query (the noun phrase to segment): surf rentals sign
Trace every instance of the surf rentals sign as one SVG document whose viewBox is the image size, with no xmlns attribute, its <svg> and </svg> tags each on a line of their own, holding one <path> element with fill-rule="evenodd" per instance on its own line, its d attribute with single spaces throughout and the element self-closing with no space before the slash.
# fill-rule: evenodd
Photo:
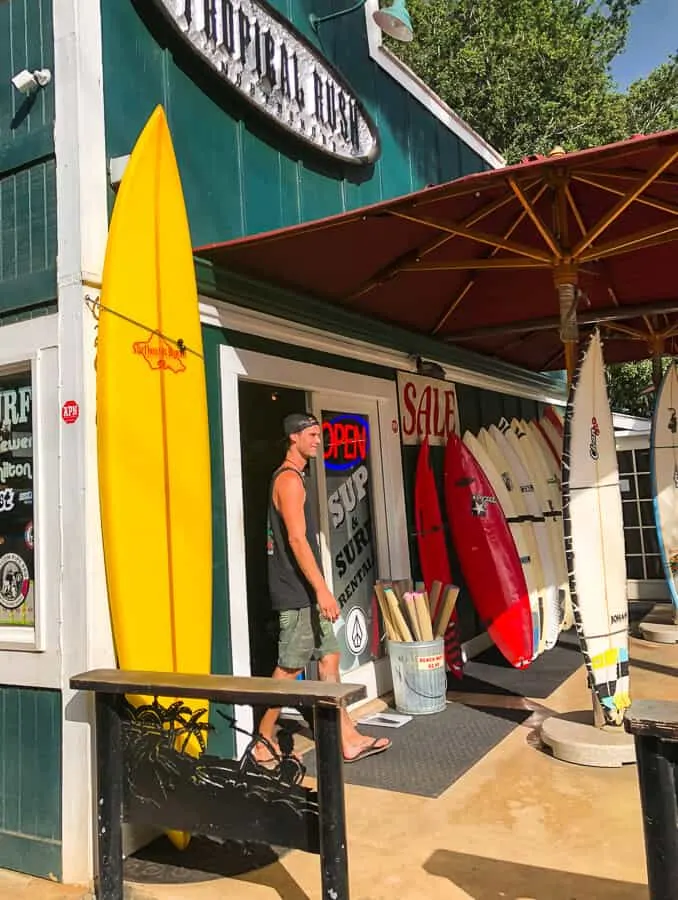
<svg viewBox="0 0 678 900">
<path fill-rule="evenodd" d="M 152 0 L 154 5 L 211 73 L 275 125 L 314 149 L 345 163 L 363 165 L 372 163 L 379 156 L 379 141 L 376 126 L 345 80 L 305 37 L 263 0 Z"/>
<path fill-rule="evenodd" d="M 455 384 L 450 382 L 407 373 L 399 372 L 397 377 L 400 418 L 401 441 L 405 445 L 419 445 L 428 437 L 430 445 L 446 445 L 448 436 L 452 433 L 459 434 L 459 420 Z"/>
</svg>

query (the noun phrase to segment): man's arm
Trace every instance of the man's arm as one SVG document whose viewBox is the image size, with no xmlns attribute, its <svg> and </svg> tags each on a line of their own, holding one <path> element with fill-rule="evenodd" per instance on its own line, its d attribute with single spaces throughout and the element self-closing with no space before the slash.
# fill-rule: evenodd
<svg viewBox="0 0 678 900">
<path fill-rule="evenodd" d="M 299 567 L 314 591 L 322 614 L 331 621 L 335 621 L 339 615 L 338 605 L 328 588 L 306 536 L 306 524 L 304 512 L 305 491 L 299 476 L 292 472 L 282 472 L 276 480 L 274 491 L 274 501 L 286 527 L 289 544 Z"/>
</svg>

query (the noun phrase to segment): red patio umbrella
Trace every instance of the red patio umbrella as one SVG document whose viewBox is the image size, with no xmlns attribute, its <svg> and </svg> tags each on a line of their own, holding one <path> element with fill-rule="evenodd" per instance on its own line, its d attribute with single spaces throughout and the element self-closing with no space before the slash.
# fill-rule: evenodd
<svg viewBox="0 0 678 900">
<path fill-rule="evenodd" d="M 377 318 L 538 371 L 567 368 L 570 376 L 575 364 L 580 330 L 598 323 L 606 334 L 606 361 L 613 362 L 678 351 L 678 293 L 675 270 L 678 235 L 678 130 L 571 153 L 556 150 L 548 157 L 531 158 L 519 164 L 485 172 L 320 221 L 197 249 L 196 254 L 223 268 L 319 297 Z"/>
</svg>

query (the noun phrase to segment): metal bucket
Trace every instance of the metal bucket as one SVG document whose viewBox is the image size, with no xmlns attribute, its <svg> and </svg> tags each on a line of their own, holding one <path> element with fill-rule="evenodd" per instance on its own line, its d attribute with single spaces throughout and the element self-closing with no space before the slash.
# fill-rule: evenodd
<svg viewBox="0 0 678 900">
<path fill-rule="evenodd" d="M 440 712 L 445 709 L 447 683 L 444 654 L 444 641 L 442 637 L 432 641 L 418 642 L 402 642 L 388 641 L 388 649 L 391 665 L 395 706 L 397 711 L 409 715 L 426 715 Z"/>
</svg>

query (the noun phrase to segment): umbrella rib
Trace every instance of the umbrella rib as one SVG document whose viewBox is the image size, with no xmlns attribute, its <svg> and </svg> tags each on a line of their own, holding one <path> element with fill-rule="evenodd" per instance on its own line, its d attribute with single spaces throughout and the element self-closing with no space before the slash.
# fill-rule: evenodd
<svg viewBox="0 0 678 900">
<path fill-rule="evenodd" d="M 566 184 L 564 188 L 565 195 L 568 203 L 582 236 L 586 234 L 587 229 L 576 203 L 572 194 L 570 187 Z"/>
<path fill-rule="evenodd" d="M 610 169 L 603 172 L 598 170 L 581 169 L 575 171 L 578 175 L 582 175 L 594 178 L 602 177 L 625 181 L 637 181 L 643 174 L 643 170 L 616 170 Z M 678 177 L 669 173 L 661 177 L 654 179 L 654 183 L 660 185 L 666 185 L 674 187 L 678 184 Z M 573 171 L 573 178 L 575 176 Z"/>
<path fill-rule="evenodd" d="M 563 253 L 556 241 L 550 230 L 537 214 L 532 205 L 525 196 L 521 189 L 513 178 L 508 178 L 508 184 L 544 241 L 551 251 L 554 257 L 559 260 L 563 258 Z"/>
<path fill-rule="evenodd" d="M 529 259 L 548 264 L 552 262 L 551 257 L 544 253 L 522 244 L 506 240 L 460 225 L 450 225 L 425 216 L 415 216 L 394 210 L 388 210 L 389 214 L 404 220 L 434 228 L 453 235 L 464 237 L 482 244 L 486 244 L 494 248 L 507 250 Z"/>
<path fill-rule="evenodd" d="M 438 238 L 413 252 L 406 252 L 380 269 L 366 281 L 355 291 L 346 297 L 350 302 L 359 298 L 386 280 L 402 271 L 403 263 L 413 258 L 420 259 L 433 252 L 448 242 L 454 239 L 455 235 L 447 235 L 442 238 Z M 508 195 L 482 208 L 463 220 L 463 226 L 469 226 L 475 224 L 509 203 L 514 202 L 514 196 Z M 531 182 L 531 187 L 537 182 Z M 447 199 L 447 197 L 437 199 Z"/>
<path fill-rule="evenodd" d="M 475 284 L 475 270 L 470 273 L 465 285 L 460 290 L 457 295 L 444 312 L 434 327 L 431 332 L 432 336 L 438 334 L 466 296 L 468 292 Z M 504 239 L 509 238 L 513 232 L 523 220 L 527 214 L 525 210 L 523 210 L 503 235 Z M 535 204 L 541 197 L 547 188 L 547 184 L 542 184 L 532 201 Z M 497 252 L 497 247 L 492 249 L 487 258 L 493 258 Z M 509 196 L 508 199 L 512 201 L 514 198 Z M 533 182 L 528 189 L 531 189 Z M 472 224 L 471 221 L 466 224 Z"/>
<path fill-rule="evenodd" d="M 642 249 L 678 240 L 678 223 L 674 221 L 663 223 L 654 227 L 635 234 L 629 235 L 607 244 L 596 247 L 581 255 L 579 261 L 584 262 L 591 260 L 597 260 L 625 253 L 632 249 Z"/>
<path fill-rule="evenodd" d="M 404 270 L 404 266 L 411 260 L 417 260 L 429 254 L 453 239 L 453 235 L 446 235 L 416 250 L 405 252 L 380 269 L 358 288 L 345 298 L 350 302 L 358 299 L 386 280 Z"/>
<path fill-rule="evenodd" d="M 673 323 L 663 332 L 659 335 L 665 340 L 672 339 L 678 335 L 678 323 Z"/>
<path fill-rule="evenodd" d="M 605 322 L 605 327 L 613 331 L 615 331 L 629 337 L 634 340 L 647 340 L 648 335 L 644 332 L 632 328 L 628 326 L 621 325 L 616 322 Z"/>
<path fill-rule="evenodd" d="M 671 213 L 678 216 L 678 207 L 663 201 L 654 198 L 641 196 L 636 199 L 637 203 L 662 211 Z M 582 176 L 575 173 L 572 178 L 583 183 L 597 188 L 620 197 L 624 196 L 624 192 L 611 186 L 595 180 L 592 178 Z"/>
<path fill-rule="evenodd" d="M 408 272 L 425 272 L 471 270 L 500 269 L 551 269 L 551 263 L 547 261 L 542 262 L 523 258 L 510 257 L 506 258 L 493 258 L 457 260 L 437 263 L 421 263 L 403 266 L 399 271 Z"/>
<path fill-rule="evenodd" d="M 577 244 L 573 251 L 573 257 L 577 258 L 633 203 L 635 199 L 667 169 L 678 157 L 678 150 L 674 149 L 666 155 L 628 192 L 603 216 L 599 220 Z"/>
<path fill-rule="evenodd" d="M 564 352 L 564 347 L 561 345 L 557 351 L 557 352 L 548 357 L 540 367 L 542 371 L 549 369 L 552 364 L 558 359 L 563 356 Z"/>
</svg>

